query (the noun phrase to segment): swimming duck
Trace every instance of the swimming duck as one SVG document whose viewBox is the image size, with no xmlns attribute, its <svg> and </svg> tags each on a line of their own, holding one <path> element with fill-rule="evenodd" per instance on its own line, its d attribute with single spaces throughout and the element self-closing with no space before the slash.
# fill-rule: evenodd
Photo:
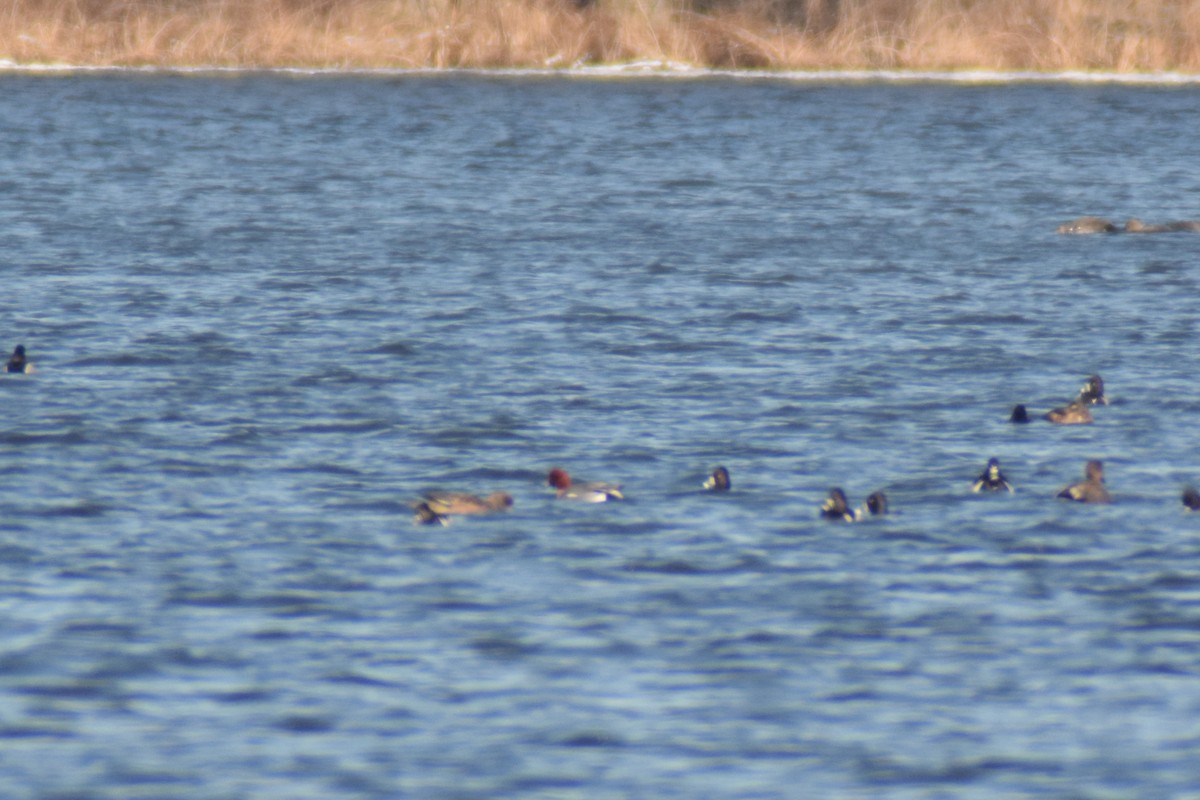
<svg viewBox="0 0 1200 800">
<path fill-rule="evenodd" d="M 1010 493 L 1014 491 L 1012 486 L 1008 482 L 1000 469 L 998 459 L 993 457 L 989 459 L 986 467 L 972 486 L 972 491 L 977 493 L 984 490 L 991 491 L 1006 490 Z"/>
<path fill-rule="evenodd" d="M 1200 492 L 1193 488 L 1189 487 L 1183 491 L 1182 500 L 1186 510 L 1193 511 L 1200 511 Z"/>
<path fill-rule="evenodd" d="M 24 345 L 17 345 L 14 350 L 6 366 L 7 373 L 20 373 L 27 374 L 33 372 L 33 365 L 26 360 L 26 355 Z"/>
<path fill-rule="evenodd" d="M 1108 400 L 1104 394 L 1104 386 L 1102 378 L 1098 375 L 1091 375 L 1080 390 L 1077 400 L 1079 402 L 1091 404 L 1108 404 Z"/>
<path fill-rule="evenodd" d="M 715 492 L 728 491 L 731 487 L 731 480 L 727 469 L 723 466 L 718 466 L 704 483 L 702 487 L 706 490 Z"/>
<path fill-rule="evenodd" d="M 1012 423 L 1016 423 L 1021 424 L 1030 422 L 1026 407 L 1022 404 L 1019 404 L 1013 407 L 1009 421 Z"/>
<path fill-rule="evenodd" d="M 1151 233 L 1174 232 L 1200 232 L 1200 221 L 1190 220 L 1175 221 L 1162 224 L 1147 225 L 1140 220 L 1132 217 L 1125 223 L 1124 230 L 1128 233 Z"/>
<path fill-rule="evenodd" d="M 1067 425 L 1078 424 L 1089 424 L 1093 422 L 1093 417 L 1085 402 L 1077 399 L 1066 406 L 1054 409 L 1045 414 L 1044 418 L 1055 424 Z"/>
<path fill-rule="evenodd" d="M 838 488 L 832 488 L 821 509 L 821 516 L 827 519 L 839 521 L 853 522 L 857 520 L 859 516 L 850 510 L 846 497 L 842 489 Z"/>
<path fill-rule="evenodd" d="M 881 491 L 875 491 L 867 497 L 865 506 L 868 513 L 873 516 L 882 515 L 888 513 L 888 501 L 885 494 Z"/>
<path fill-rule="evenodd" d="M 1098 460 L 1090 460 L 1085 467 L 1085 481 L 1073 484 L 1063 489 L 1057 496 L 1061 498 L 1090 503 L 1111 503 L 1111 498 L 1104 484 L 1103 464 Z"/>
<path fill-rule="evenodd" d="M 495 492 L 484 498 L 462 492 L 432 492 L 425 495 L 423 499 L 413 504 L 416 511 L 414 521 L 423 524 L 446 524 L 447 517 L 455 515 L 475 515 L 492 513 L 505 510 L 513 505 L 513 498 L 505 492 Z"/>
<path fill-rule="evenodd" d="M 1127 233 L 1154 233 L 1169 232 L 1173 229 L 1167 225 L 1158 224 L 1152 225 L 1148 225 L 1136 218 L 1131 218 L 1125 222 L 1124 231 Z"/>
<path fill-rule="evenodd" d="M 1060 225 L 1055 231 L 1060 234 L 1079 234 L 1112 233 L 1117 231 L 1117 227 L 1108 220 L 1092 216 L 1084 216 Z"/>
<path fill-rule="evenodd" d="M 589 502 L 604 502 L 610 500 L 624 500 L 620 485 L 604 482 L 574 482 L 565 470 L 556 467 L 550 470 L 547 479 L 547 484 L 555 488 L 559 499 L 565 499 Z"/>
</svg>

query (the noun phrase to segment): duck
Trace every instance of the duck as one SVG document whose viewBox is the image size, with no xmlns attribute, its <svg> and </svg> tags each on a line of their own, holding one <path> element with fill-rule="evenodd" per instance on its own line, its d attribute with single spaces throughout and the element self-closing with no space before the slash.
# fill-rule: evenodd
<svg viewBox="0 0 1200 800">
<path fill-rule="evenodd" d="M 1053 423 L 1062 425 L 1089 424 L 1093 422 L 1093 417 L 1085 402 L 1078 399 L 1063 407 L 1053 409 L 1045 414 L 1044 418 Z"/>
<path fill-rule="evenodd" d="M 1124 225 L 1124 232 L 1129 233 L 1154 233 L 1169 232 L 1173 230 L 1169 225 L 1158 224 L 1150 225 L 1143 223 L 1140 219 L 1134 218 L 1129 218 Z"/>
<path fill-rule="evenodd" d="M 1200 221 L 1190 220 L 1173 221 L 1163 224 L 1157 224 L 1149 225 L 1136 218 L 1131 218 L 1125 223 L 1124 231 L 1128 233 L 1152 233 L 1175 232 L 1200 232 Z"/>
<path fill-rule="evenodd" d="M 877 491 L 872 493 L 867 497 L 865 505 L 867 513 L 873 516 L 880 516 L 888 513 L 888 501 L 886 496 L 883 491 Z"/>
<path fill-rule="evenodd" d="M 1001 471 L 997 457 L 993 457 L 988 460 L 986 468 L 979 476 L 972 486 L 972 492 L 1008 490 L 1011 494 L 1014 490 Z"/>
<path fill-rule="evenodd" d="M 33 365 L 26 360 L 26 354 L 24 345 L 18 344 L 15 348 L 6 366 L 6 371 L 9 373 L 29 374 L 33 372 Z"/>
<path fill-rule="evenodd" d="M 723 466 L 719 466 L 714 469 L 711 475 L 703 484 L 703 488 L 708 491 L 717 492 L 727 491 L 731 489 L 731 482 L 728 470 Z"/>
<path fill-rule="evenodd" d="M 1079 234 L 1114 233 L 1119 229 L 1109 220 L 1093 216 L 1084 216 L 1060 225 L 1055 231 L 1060 234 Z"/>
<path fill-rule="evenodd" d="M 1067 486 L 1058 493 L 1057 497 L 1087 503 L 1111 503 L 1111 497 L 1104 484 L 1104 475 L 1102 462 L 1098 460 L 1091 460 L 1086 463 L 1085 470 L 1085 481 Z"/>
<path fill-rule="evenodd" d="M 834 487 L 830 492 L 821 509 L 821 516 L 827 520 L 853 522 L 858 520 L 859 515 L 850 510 L 846 497 L 842 489 Z"/>
<path fill-rule="evenodd" d="M 564 469 L 555 467 L 548 473 L 547 484 L 556 488 L 557 498 L 587 502 L 605 502 L 611 500 L 621 500 L 625 499 L 619 484 L 598 481 L 586 482 L 575 482 Z"/>
<path fill-rule="evenodd" d="M 1079 402 L 1095 405 L 1100 404 L 1107 405 L 1109 402 L 1104 393 L 1104 384 L 1102 378 L 1098 375 L 1092 375 L 1086 380 L 1085 384 L 1081 387 L 1077 400 Z"/>
<path fill-rule="evenodd" d="M 1182 497 L 1182 502 L 1186 510 L 1191 511 L 1200 511 L 1200 492 L 1190 486 L 1184 490 Z"/>
<path fill-rule="evenodd" d="M 512 496 L 504 492 L 495 492 L 483 498 L 464 492 L 432 492 L 425 495 L 423 499 L 413 504 L 415 511 L 414 521 L 420 524 L 447 524 L 447 518 L 456 515 L 474 515 L 487 514 L 506 510 L 514 504 Z"/>
<path fill-rule="evenodd" d="M 1026 407 L 1022 404 L 1017 404 L 1012 410 L 1009 420 L 1011 423 L 1020 424 L 1029 423 L 1030 421 Z"/>
</svg>

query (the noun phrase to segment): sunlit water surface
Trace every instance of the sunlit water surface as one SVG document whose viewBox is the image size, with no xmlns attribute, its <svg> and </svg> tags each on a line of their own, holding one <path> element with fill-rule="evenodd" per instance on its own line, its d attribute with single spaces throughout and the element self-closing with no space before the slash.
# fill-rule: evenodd
<svg viewBox="0 0 1200 800">
<path fill-rule="evenodd" d="M 1183 513 L 1179 491 L 1196 479 L 1198 235 L 1056 237 L 1058 223 L 1084 213 L 1158 221 L 1200 216 L 1195 88 L 1023 84 L 983 86 L 687 79 L 588 80 L 533 77 L 28 74 L 0 76 L 0 268 L 6 290 L 0 347 L 24 343 L 39 372 L 1 378 L 0 469 L 0 796 L 15 798 L 499 798 L 1193 797 L 1200 780 L 1200 521 Z M 513 493 L 509 514 L 414 527 L 408 502 L 435 487 Z M 1090 372 L 1103 374 L 1112 400 L 1088 427 L 1008 424 L 1015 402 L 1039 413 L 1072 397 Z M 585 506 L 556 502 L 543 480 L 552 466 L 625 483 L 627 503 Z M 883 488 L 896 514 L 854 526 L 821 522 L 816 510 L 835 484 L 855 502 Z M 1054 498 L 1091 457 L 1104 459 L 1115 504 L 1090 508 Z M 990 455 L 999 457 L 1016 493 L 975 496 L 968 489 Z M 729 466 L 735 489 L 722 497 L 698 492 L 714 465 Z"/>
</svg>

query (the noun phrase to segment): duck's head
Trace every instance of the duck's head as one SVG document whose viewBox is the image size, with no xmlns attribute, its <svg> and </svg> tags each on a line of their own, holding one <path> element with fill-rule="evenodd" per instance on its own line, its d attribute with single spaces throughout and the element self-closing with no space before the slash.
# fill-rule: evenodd
<svg viewBox="0 0 1200 800">
<path fill-rule="evenodd" d="M 494 492 L 485 499 L 485 503 L 492 508 L 498 509 L 511 507 L 514 503 L 512 496 L 505 492 Z"/>
<path fill-rule="evenodd" d="M 1030 421 L 1026 407 L 1022 404 L 1017 404 L 1013 409 L 1010 418 L 1010 422 L 1015 423 L 1027 423 Z"/>
<path fill-rule="evenodd" d="M 728 491 L 731 487 L 731 480 L 727 469 L 723 466 L 718 466 L 704 483 L 702 488 L 712 491 Z"/>
<path fill-rule="evenodd" d="M 25 349 L 23 345 L 19 344 L 15 348 L 13 352 L 13 356 L 23 359 L 25 356 Z"/>
<path fill-rule="evenodd" d="M 873 515 L 879 515 L 887 513 L 888 503 L 886 496 L 882 491 L 877 491 L 868 496 L 866 503 L 868 511 Z"/>
<path fill-rule="evenodd" d="M 1104 471 L 1102 462 L 1099 460 L 1089 460 L 1085 467 L 1085 476 L 1088 481 L 1100 483 L 1104 483 Z"/>
<path fill-rule="evenodd" d="M 564 490 L 570 487 L 571 481 L 569 474 L 561 468 L 555 467 L 548 472 L 547 481 L 548 485 L 558 490 Z"/>
<path fill-rule="evenodd" d="M 1182 497 L 1182 501 L 1185 507 L 1191 511 L 1200 511 L 1200 492 L 1193 488 L 1189 487 L 1184 490 Z"/>
</svg>

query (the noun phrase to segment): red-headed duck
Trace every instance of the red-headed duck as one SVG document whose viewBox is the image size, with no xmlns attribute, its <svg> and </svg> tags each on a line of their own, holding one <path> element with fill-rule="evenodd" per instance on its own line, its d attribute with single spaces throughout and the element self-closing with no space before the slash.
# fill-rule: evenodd
<svg viewBox="0 0 1200 800">
<path fill-rule="evenodd" d="M 548 473 L 547 484 L 555 488 L 558 498 L 588 502 L 604 502 L 610 500 L 624 500 L 620 485 L 611 483 L 595 481 L 589 482 L 574 482 L 564 469 L 555 467 Z"/>
</svg>

